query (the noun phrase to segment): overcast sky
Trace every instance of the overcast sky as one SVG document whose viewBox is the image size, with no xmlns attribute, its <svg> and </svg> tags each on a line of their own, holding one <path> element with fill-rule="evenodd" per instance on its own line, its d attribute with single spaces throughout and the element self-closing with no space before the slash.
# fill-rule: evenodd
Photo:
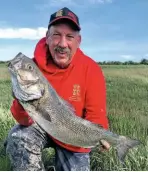
<svg viewBox="0 0 148 172">
<path fill-rule="evenodd" d="M 143 58 L 148 58 L 148 0 L 27 0 L 23 1 L 17 0 L 0 0 L 0 60 L 8 60 L 12 58 L 19 52 L 21 52 L 31 57 L 33 56 L 33 52 L 36 44 L 41 38 L 45 36 L 46 31 L 49 20 L 52 13 L 66 6 L 76 13 L 79 17 L 80 22 L 81 26 L 82 42 L 80 47 L 84 52 L 86 54 L 96 61 L 108 61 L 113 60 L 126 61 L 128 60 L 139 61 Z"/>
</svg>

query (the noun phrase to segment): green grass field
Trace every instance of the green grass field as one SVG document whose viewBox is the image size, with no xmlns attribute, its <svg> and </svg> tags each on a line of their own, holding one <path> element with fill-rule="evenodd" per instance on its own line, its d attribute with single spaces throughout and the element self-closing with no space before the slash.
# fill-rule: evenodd
<svg viewBox="0 0 148 172">
<path fill-rule="evenodd" d="M 96 150 L 91 153 L 91 170 L 97 170 L 95 171 L 104 170 L 118 170 L 118 171 L 122 170 L 141 171 L 148 170 L 148 66 L 141 65 L 137 66 L 119 66 L 102 66 L 102 68 L 106 79 L 107 91 L 107 112 L 109 120 L 110 126 L 110 130 L 117 133 L 141 140 L 144 143 L 137 148 L 131 149 L 126 157 L 126 166 L 122 167 L 118 160 L 115 151 L 112 147 L 109 152 L 100 152 Z M 10 113 L 10 106 L 12 102 L 10 77 L 7 70 L 5 65 L 0 65 L 0 115 L 0 170 L 5 171 L 5 170 L 9 171 L 10 169 L 9 160 L 4 151 L 2 144 L 1 144 L 8 132 L 11 127 L 16 123 L 12 117 Z M 48 163 L 48 159 L 46 159 L 46 163 Z"/>
</svg>

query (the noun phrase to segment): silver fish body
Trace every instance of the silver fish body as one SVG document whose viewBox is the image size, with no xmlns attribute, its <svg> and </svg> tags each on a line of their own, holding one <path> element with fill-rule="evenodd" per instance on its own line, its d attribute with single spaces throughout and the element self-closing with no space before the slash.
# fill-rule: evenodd
<svg viewBox="0 0 148 172">
<path fill-rule="evenodd" d="M 73 107 L 67 102 L 60 97 L 55 90 L 51 85 L 46 79 L 33 61 L 33 60 L 27 57 L 23 54 L 19 53 L 16 57 L 11 60 L 8 66 L 11 75 L 12 85 L 12 89 L 14 96 L 18 99 L 20 103 L 33 120 L 40 126 L 50 135 L 54 138 L 66 144 L 67 144 L 79 147 L 87 148 L 91 148 L 95 147 L 100 144 L 100 140 L 105 140 L 117 149 L 117 154 L 120 161 L 123 162 L 126 155 L 129 149 L 140 144 L 140 141 L 138 140 L 131 139 L 125 136 L 121 136 L 104 129 L 100 126 L 77 116 Z"/>
</svg>

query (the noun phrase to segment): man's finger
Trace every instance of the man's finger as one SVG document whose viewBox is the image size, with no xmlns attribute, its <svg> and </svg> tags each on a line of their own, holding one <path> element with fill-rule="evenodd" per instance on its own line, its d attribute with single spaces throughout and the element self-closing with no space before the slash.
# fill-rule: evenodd
<svg viewBox="0 0 148 172">
<path fill-rule="evenodd" d="M 100 140 L 100 141 L 102 145 L 105 149 L 110 149 L 110 145 L 107 141 L 103 140 Z"/>
</svg>

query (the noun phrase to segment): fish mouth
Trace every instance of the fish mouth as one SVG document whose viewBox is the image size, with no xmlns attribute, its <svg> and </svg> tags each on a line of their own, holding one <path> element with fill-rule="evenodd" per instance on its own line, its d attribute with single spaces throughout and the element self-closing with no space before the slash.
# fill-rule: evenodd
<svg viewBox="0 0 148 172">
<path fill-rule="evenodd" d="M 24 86 L 21 82 L 21 84 L 19 84 L 18 77 L 15 77 L 17 76 L 12 74 L 12 84 L 13 82 L 12 86 L 13 92 L 15 97 L 22 102 L 27 102 L 39 99 L 44 95 L 44 89 L 42 89 L 39 91 L 32 91 L 32 88 L 35 87 L 36 87 L 36 83 L 35 82 L 26 84 L 25 82 Z"/>
<path fill-rule="evenodd" d="M 33 92 L 27 91 L 28 92 L 24 91 L 27 90 L 32 87 L 36 87 L 34 86 L 38 83 L 39 79 L 33 80 L 28 80 L 30 81 L 24 80 L 22 78 L 20 74 L 19 76 L 19 73 L 11 63 L 9 63 L 8 68 L 9 71 L 11 75 L 12 87 L 14 95 L 18 100 L 25 102 L 31 101 L 36 99 L 40 99 L 43 95 L 44 94 L 44 90 L 42 90 L 39 92 Z M 19 90 L 16 90 L 17 89 Z"/>
<path fill-rule="evenodd" d="M 37 84 L 39 80 L 39 78 L 35 80 L 24 80 L 18 72 L 18 77 L 17 75 L 18 81 L 20 81 L 22 86 L 26 86 L 28 88 L 30 86 Z"/>
<path fill-rule="evenodd" d="M 7 66 L 8 69 L 11 74 L 16 75 L 17 73 L 11 61 L 10 61 Z"/>
<path fill-rule="evenodd" d="M 32 85 L 35 85 L 39 80 L 39 78 L 35 80 L 31 80 L 27 81 L 29 80 L 24 80 L 22 76 L 21 78 L 21 74 L 20 76 L 19 72 L 17 72 L 11 61 L 8 63 L 8 69 L 11 73 L 12 75 L 16 75 L 16 76 L 19 82 L 20 81 L 21 81 L 21 85 L 24 86 L 26 85 L 27 88 Z M 17 60 L 15 63 L 18 62 Z"/>
<path fill-rule="evenodd" d="M 15 97 L 22 102 L 26 102 L 28 101 L 40 99 L 43 96 L 44 92 L 44 88 L 40 82 L 40 78 L 39 77 L 33 78 L 29 78 L 26 72 L 26 78 L 23 76 L 25 76 L 23 72 L 22 72 L 24 68 L 23 65 L 24 64 L 23 59 L 24 55 L 20 53 L 16 56 L 16 57 L 9 61 L 9 63 L 7 65 L 8 71 L 10 72 L 12 85 L 12 89 Z"/>
<path fill-rule="evenodd" d="M 7 66 L 9 71 L 15 74 L 16 72 L 11 62 L 9 62 Z"/>
<path fill-rule="evenodd" d="M 23 57 L 24 55 L 22 53 L 18 53 L 12 60 L 11 59 L 7 65 L 8 70 L 13 73 L 16 74 L 16 71 L 22 67 L 22 63 Z"/>
</svg>

